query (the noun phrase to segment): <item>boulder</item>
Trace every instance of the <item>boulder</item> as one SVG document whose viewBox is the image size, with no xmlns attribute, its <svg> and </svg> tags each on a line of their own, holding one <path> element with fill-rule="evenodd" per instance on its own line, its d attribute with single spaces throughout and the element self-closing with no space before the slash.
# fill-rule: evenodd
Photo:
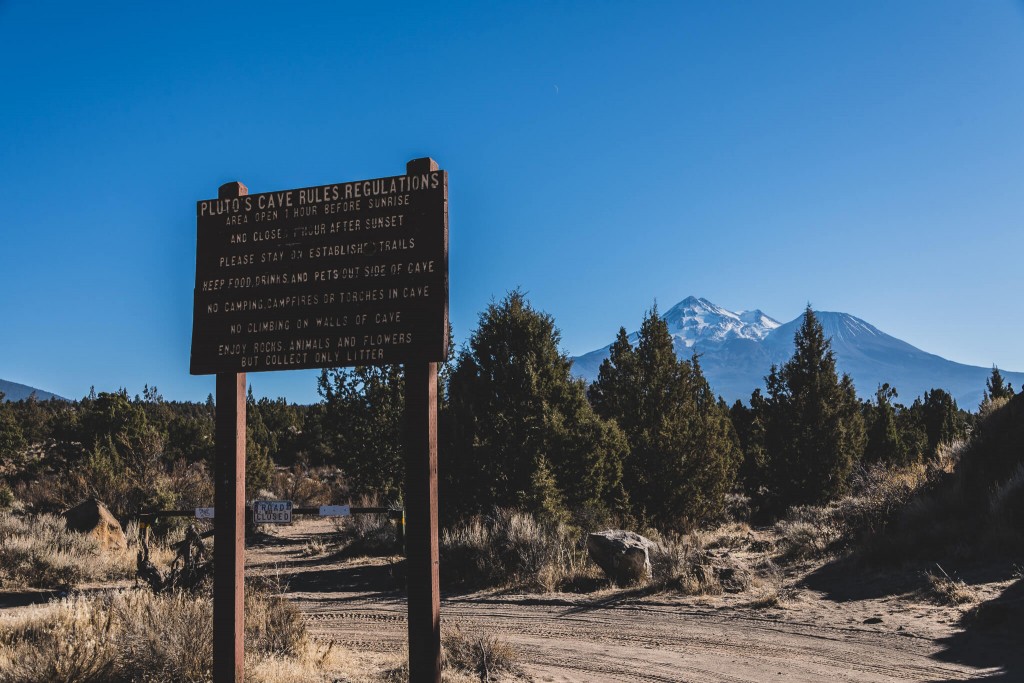
<svg viewBox="0 0 1024 683">
<path fill-rule="evenodd" d="M 104 505 L 94 498 L 90 498 L 61 514 L 64 519 L 69 530 L 94 536 L 99 541 L 102 548 L 107 549 L 127 549 L 127 539 L 118 521 Z"/>
<path fill-rule="evenodd" d="M 593 561 L 600 566 L 607 576 L 618 585 L 623 586 L 648 581 L 651 577 L 650 551 L 658 548 L 656 544 L 643 536 L 634 532 L 623 530 L 608 530 L 588 534 L 587 545 L 588 553 Z"/>
</svg>

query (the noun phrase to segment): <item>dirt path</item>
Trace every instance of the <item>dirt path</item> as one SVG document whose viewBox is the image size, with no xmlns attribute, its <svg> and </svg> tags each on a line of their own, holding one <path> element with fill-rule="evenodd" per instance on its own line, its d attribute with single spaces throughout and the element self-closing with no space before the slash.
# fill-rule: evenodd
<svg viewBox="0 0 1024 683">
<path fill-rule="evenodd" d="M 599 596 L 470 594 L 445 596 L 442 601 L 443 628 L 455 625 L 466 631 L 497 635 L 518 647 L 525 670 L 539 681 L 674 681 L 715 682 L 926 681 L 935 683 L 995 677 L 1013 681 L 997 666 L 986 666 L 985 658 L 964 658 L 948 646 L 956 637 L 957 610 L 916 603 L 904 597 L 837 602 L 805 589 L 782 608 L 756 609 L 742 605 L 745 598 L 735 596 L 707 599 L 660 596 L 636 599 L 610 592 Z M 307 616 L 314 637 L 365 651 L 395 653 L 404 649 L 406 636 L 404 595 L 394 589 L 387 562 L 375 559 L 344 561 L 328 557 L 301 558 L 301 549 L 311 535 L 326 530 L 322 525 L 307 523 L 278 531 L 279 536 L 249 550 L 249 564 L 256 572 L 275 571 L 289 582 L 291 597 Z"/>
</svg>

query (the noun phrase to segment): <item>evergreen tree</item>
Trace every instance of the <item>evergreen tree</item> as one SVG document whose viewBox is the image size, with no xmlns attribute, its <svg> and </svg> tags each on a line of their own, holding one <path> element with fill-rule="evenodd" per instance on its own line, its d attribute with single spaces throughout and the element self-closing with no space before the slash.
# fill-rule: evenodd
<svg viewBox="0 0 1024 683">
<path fill-rule="evenodd" d="M 1013 397 L 1014 393 L 1012 385 L 1005 382 L 997 366 L 993 365 L 991 374 L 986 383 L 986 389 L 983 395 L 983 403 L 998 399 L 1008 399 Z"/>
<path fill-rule="evenodd" d="M 246 411 L 246 460 L 245 464 L 246 494 L 248 499 L 256 498 L 260 490 L 268 488 L 273 480 L 274 464 L 270 454 L 276 447 L 276 435 L 268 429 L 262 418 L 258 403 L 254 398 L 251 385 L 247 390 Z"/>
<path fill-rule="evenodd" d="M 947 392 L 941 389 L 933 389 L 924 393 L 923 399 L 917 399 L 909 409 L 922 433 L 924 442 L 923 450 L 926 457 L 932 458 L 936 455 L 939 444 L 949 442 L 967 436 L 969 423 L 964 411 L 960 410 L 954 398 Z"/>
<path fill-rule="evenodd" d="M 677 357 L 667 326 L 654 307 L 643 320 L 635 349 L 622 328 L 588 393 L 596 411 L 603 417 L 615 420 L 626 433 L 630 450 L 624 464 L 623 482 L 635 513 L 667 528 L 686 529 L 719 512 L 726 493 L 732 485 L 742 457 L 738 441 L 727 411 L 715 398 L 702 372 L 696 355 L 688 362 Z"/>
<path fill-rule="evenodd" d="M 867 439 L 864 457 L 865 461 L 901 466 L 909 464 L 910 454 L 901 437 L 897 422 L 897 412 L 891 400 L 898 395 L 896 390 L 886 383 L 879 386 L 876 392 L 876 398 L 867 432 Z"/>
<path fill-rule="evenodd" d="M 6 401 L 4 393 L 0 391 L 0 461 L 6 461 L 12 458 L 27 446 L 22 429 L 17 420 L 14 412 Z"/>
<path fill-rule="evenodd" d="M 738 479 L 744 491 L 750 496 L 755 498 L 762 495 L 765 473 L 765 462 L 763 425 L 756 417 L 758 413 L 754 407 L 747 407 L 738 399 L 729 410 L 729 416 L 737 434 L 742 455 L 742 461 L 738 471 Z M 764 400 L 758 388 L 751 397 L 751 406 L 758 406 Z"/>
<path fill-rule="evenodd" d="M 448 447 L 441 450 L 441 471 L 446 491 L 442 499 L 451 514 L 474 512 L 496 506 L 515 506 L 527 501 L 548 508 L 562 497 L 569 506 L 606 507 L 621 478 L 621 458 L 626 446 L 619 428 L 599 418 L 587 402 L 582 382 L 570 377 L 571 360 L 557 348 L 561 337 L 551 316 L 533 309 L 518 289 L 482 312 L 477 326 L 459 357 L 450 376 L 446 424 Z"/>
<path fill-rule="evenodd" d="M 766 504 L 773 512 L 780 513 L 788 506 L 795 504 L 821 503 L 838 496 L 846 490 L 848 477 L 854 464 L 861 456 L 864 446 L 864 425 L 854 387 L 849 375 L 838 378 L 830 340 L 826 339 L 820 323 L 808 305 L 795 339 L 795 354 L 781 367 L 773 366 L 766 380 L 767 395 L 756 407 L 756 419 L 762 423 L 770 494 Z"/>
<path fill-rule="evenodd" d="M 388 499 L 400 498 L 405 476 L 404 447 L 404 371 L 400 365 L 383 365 L 325 370 L 321 373 L 318 390 L 323 399 L 322 430 L 332 455 L 330 460 L 343 470 L 354 495 L 380 495 Z"/>
</svg>

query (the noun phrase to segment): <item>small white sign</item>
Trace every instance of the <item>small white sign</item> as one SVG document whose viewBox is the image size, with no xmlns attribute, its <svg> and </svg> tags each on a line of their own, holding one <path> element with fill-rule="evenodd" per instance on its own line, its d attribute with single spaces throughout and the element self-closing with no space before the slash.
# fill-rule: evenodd
<svg viewBox="0 0 1024 683">
<path fill-rule="evenodd" d="M 341 517 L 350 515 L 350 506 L 346 505 L 323 505 L 325 506 L 320 506 L 319 511 L 320 516 L 327 517 Z"/>
<path fill-rule="evenodd" d="M 253 505 L 254 524 L 288 524 L 292 523 L 292 501 L 286 500 L 277 500 L 275 501 L 255 501 Z"/>
<path fill-rule="evenodd" d="M 215 509 L 212 507 L 200 507 L 195 509 L 195 517 L 198 519 L 214 519 L 214 513 Z"/>
</svg>

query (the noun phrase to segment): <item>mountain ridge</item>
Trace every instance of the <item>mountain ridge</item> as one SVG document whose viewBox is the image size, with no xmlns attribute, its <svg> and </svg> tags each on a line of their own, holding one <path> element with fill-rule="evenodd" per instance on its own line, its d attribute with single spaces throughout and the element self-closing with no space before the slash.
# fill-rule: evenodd
<svg viewBox="0 0 1024 683">
<path fill-rule="evenodd" d="M 66 401 L 67 399 L 51 392 L 48 392 L 37 388 L 11 381 L 0 379 L 0 390 L 5 396 L 4 400 L 9 401 L 17 401 L 27 399 L 34 393 L 39 401 L 43 401 L 54 399 Z"/>
<path fill-rule="evenodd" d="M 690 296 L 672 307 L 664 314 L 678 357 L 689 358 L 695 352 L 699 354 L 702 368 L 714 392 L 731 403 L 738 399 L 748 402 L 754 388 L 764 388 L 764 379 L 773 364 L 780 365 L 788 360 L 794 352 L 793 340 L 803 316 L 782 324 L 758 310 L 734 312 L 718 306 L 706 299 Z M 839 373 L 849 373 L 861 398 L 871 398 L 880 384 L 888 383 L 899 391 L 899 402 L 909 403 L 929 389 L 940 388 L 950 392 L 962 408 L 973 409 L 979 404 L 991 369 L 958 363 L 927 352 L 884 332 L 862 319 L 847 313 L 828 311 L 814 311 L 822 325 L 826 337 L 831 339 Z M 608 356 L 610 345 L 573 358 L 573 374 L 588 381 L 595 380 L 602 361 Z M 1004 378 L 1018 388 L 1024 386 L 1024 373 L 1001 371 Z M 632 343 L 638 338 L 635 332 L 629 336 Z M 737 321 L 745 325 L 737 328 Z"/>
</svg>

